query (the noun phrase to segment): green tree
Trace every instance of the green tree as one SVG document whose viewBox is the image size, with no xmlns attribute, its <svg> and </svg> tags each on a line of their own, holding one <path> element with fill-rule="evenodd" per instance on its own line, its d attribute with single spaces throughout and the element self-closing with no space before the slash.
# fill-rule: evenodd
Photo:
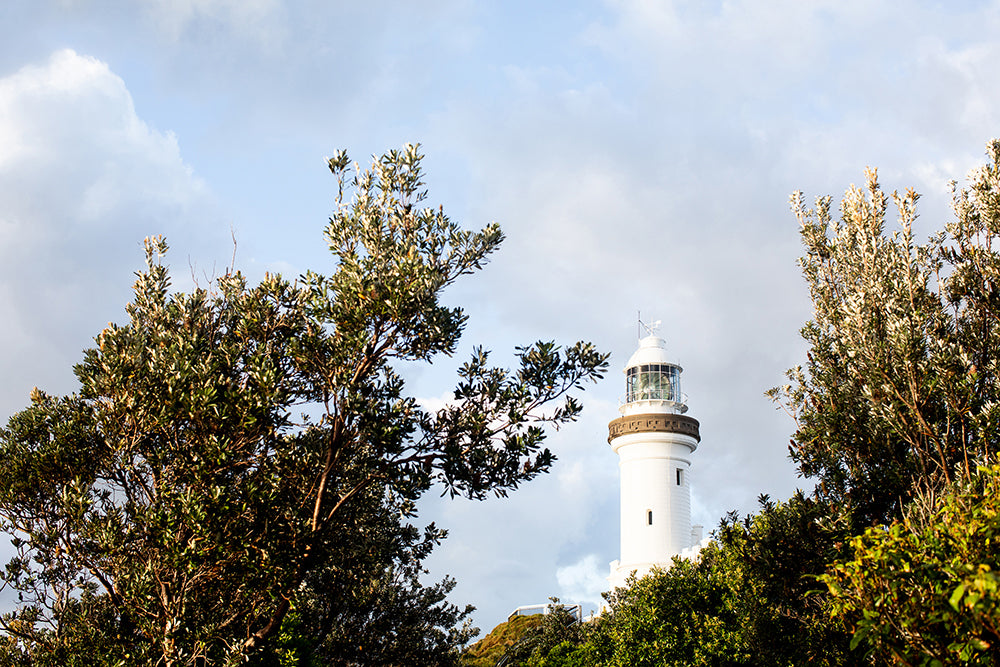
<svg viewBox="0 0 1000 667">
<path fill-rule="evenodd" d="M 829 522 L 825 506 L 799 493 L 787 502 L 774 502 L 762 496 L 760 512 L 741 519 L 732 513 L 721 522 L 714 538 L 694 560 L 675 559 L 670 569 L 631 582 L 608 595 L 610 608 L 588 636 L 595 665 L 846 665 L 861 664 L 862 651 L 850 651 L 848 634 L 829 622 L 822 598 L 813 594 L 816 576 L 823 573 L 836 552 L 842 530 Z"/>
<path fill-rule="evenodd" d="M 816 579 L 842 551 L 842 544 L 848 535 L 842 523 L 831 518 L 829 507 L 822 502 L 798 492 L 785 502 L 771 501 L 766 495 L 759 498 L 761 510 L 739 521 L 734 515 L 724 519 L 716 535 L 718 550 L 709 550 L 703 558 L 707 567 L 717 569 L 730 584 L 730 594 L 726 601 L 738 623 L 741 643 L 750 659 L 746 664 L 795 665 L 861 665 L 862 653 L 850 650 L 850 636 L 829 621 L 823 597 L 818 595 Z"/>
<path fill-rule="evenodd" d="M 577 417 L 581 405 L 568 393 L 602 376 L 607 358 L 582 342 L 562 350 L 550 342 L 518 349 L 516 371 L 493 367 L 481 348 L 461 367 L 453 403 L 433 414 L 421 409 L 396 370 L 401 363 L 426 362 L 454 352 L 467 319 L 462 310 L 441 304 L 441 292 L 460 277 L 478 271 L 504 239 L 495 223 L 478 232 L 463 231 L 439 209 L 427 208 L 417 147 L 384 154 L 365 171 L 355 171 L 342 151 L 328 163 L 338 182 L 337 206 L 325 233 L 337 265 L 331 276 L 308 273 L 298 282 L 271 275 L 253 287 L 236 271 L 188 294 L 171 293 L 162 239 L 147 242 L 147 269 L 139 273 L 126 324 L 106 327 L 75 370 L 81 391 L 65 398 L 34 391 L 31 404 L 0 431 L 0 526 L 13 535 L 18 552 L 4 573 L 5 586 L 20 595 L 21 607 L 3 619 L 7 641 L 33 664 L 191 664 L 261 658 L 273 647 L 289 614 L 303 622 L 319 597 L 345 595 L 401 577 L 402 589 L 419 597 L 427 591 L 412 587 L 412 564 L 427 543 L 400 526 L 415 515 L 414 502 L 436 482 L 448 493 L 476 499 L 504 494 L 549 468 L 554 458 L 543 446 L 545 425 L 558 426 Z M 336 628 L 349 625 L 330 607 L 319 614 L 317 639 L 336 645 Z M 320 589 L 326 577 L 335 584 L 348 580 L 346 591 Z"/>
<path fill-rule="evenodd" d="M 566 653 L 569 647 L 573 647 L 581 642 L 583 635 L 581 623 L 575 615 L 570 612 L 568 608 L 560 603 L 558 598 L 551 597 L 550 605 L 539 624 L 528 630 L 519 640 L 509 647 L 497 662 L 497 667 L 538 667 L 546 665 L 553 667 L 556 663 L 556 658 L 548 659 L 553 650 L 560 646 L 559 654 Z"/>
<path fill-rule="evenodd" d="M 853 644 L 866 647 L 873 656 L 885 664 L 926 665 L 962 664 L 995 666 L 1000 660 L 1000 558 L 996 547 L 1000 538 L 1000 465 L 996 464 L 981 469 L 968 483 L 963 479 L 950 485 L 931 512 L 910 511 L 904 519 L 886 527 L 871 528 L 851 540 L 852 554 L 834 565 L 822 579 L 830 590 L 830 609 L 854 636 Z"/>
<path fill-rule="evenodd" d="M 807 253 L 801 262 L 814 304 L 815 317 L 802 331 L 810 346 L 807 367 L 790 370 L 791 384 L 776 392 L 798 420 L 790 451 L 802 474 L 818 478 L 817 495 L 830 504 L 832 518 L 846 519 L 854 537 L 847 552 L 835 559 L 826 578 L 832 614 L 854 635 L 854 644 L 881 660 L 907 664 L 939 664 L 966 661 L 993 665 L 997 658 L 992 587 L 996 525 L 989 519 L 996 510 L 985 489 L 995 493 L 994 468 L 977 475 L 976 466 L 996 461 L 1000 407 L 1000 141 L 988 144 L 986 164 L 973 172 L 965 189 L 952 184 L 954 219 L 922 245 L 914 240 L 917 193 L 893 194 L 901 226 L 890 235 L 884 228 L 889 197 L 880 189 L 875 171 L 868 170 L 866 189 L 850 188 L 843 199 L 839 221 L 832 220 L 829 196 L 807 211 L 800 195 L 792 197 Z"/>
<path fill-rule="evenodd" d="M 355 531 L 349 544 L 342 545 L 331 566 L 312 572 L 296 593 L 292 607 L 272 650 L 268 651 L 271 664 L 312 665 L 426 665 L 453 664 L 457 658 L 457 648 L 467 643 L 478 632 L 466 618 L 474 607 L 459 608 L 447 602 L 447 595 L 456 583 L 451 577 L 431 586 L 421 585 L 422 562 L 446 532 L 431 525 L 421 532 L 388 511 L 378 514 L 368 511 L 363 518 L 364 530 Z"/>
<path fill-rule="evenodd" d="M 889 196 L 880 189 L 875 170 L 868 170 L 866 188 L 850 187 L 842 201 L 839 221 L 831 216 L 829 196 L 817 200 L 815 208 L 806 209 L 800 192 L 793 196 L 792 206 L 801 223 L 806 254 L 800 261 L 814 306 L 814 317 L 801 331 L 810 346 L 807 365 L 789 371 L 791 383 L 771 394 L 783 401 L 798 421 L 790 452 L 802 475 L 818 478 L 818 494 L 852 519 L 855 530 L 899 518 L 908 500 L 921 489 L 941 487 L 997 449 L 1000 407 L 997 379 L 1000 354 L 1000 291 L 1000 255 L 995 251 L 1000 225 L 1000 170 L 1000 143 L 994 141 L 987 148 L 992 161 L 973 175 L 970 189 L 954 190 L 955 220 L 924 244 L 916 243 L 913 230 L 918 196 L 914 191 L 891 195 L 899 212 L 900 228 L 889 236 L 884 229 Z"/>
<path fill-rule="evenodd" d="M 608 595 L 609 610 L 594 629 L 589 641 L 593 646 L 597 664 L 612 667 L 652 667 L 715 664 L 710 662 L 722 649 L 717 642 L 724 642 L 734 654 L 739 652 L 735 621 L 724 605 L 728 582 L 715 576 L 716 572 L 690 560 L 676 558 L 668 570 L 655 570 L 650 575 L 637 579 L 631 578 L 625 587 L 616 589 Z"/>
</svg>

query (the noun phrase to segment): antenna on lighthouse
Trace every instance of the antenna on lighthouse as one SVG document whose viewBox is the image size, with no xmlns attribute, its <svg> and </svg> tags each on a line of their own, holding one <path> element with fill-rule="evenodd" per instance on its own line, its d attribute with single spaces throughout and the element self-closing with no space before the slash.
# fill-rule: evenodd
<svg viewBox="0 0 1000 667">
<path fill-rule="evenodd" d="M 658 331 L 662 323 L 662 320 L 657 320 L 648 324 L 641 321 L 641 314 L 638 320 L 638 324 L 640 328 L 639 334 L 639 338 L 642 339 L 641 329 L 645 330 L 647 335 L 655 335 Z"/>
</svg>

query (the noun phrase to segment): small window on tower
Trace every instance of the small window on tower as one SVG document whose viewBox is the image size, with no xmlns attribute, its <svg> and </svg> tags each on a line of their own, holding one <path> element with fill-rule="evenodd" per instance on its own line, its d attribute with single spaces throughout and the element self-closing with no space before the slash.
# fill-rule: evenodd
<svg viewBox="0 0 1000 667">
<path fill-rule="evenodd" d="M 678 468 L 676 470 L 676 484 L 678 485 L 682 485 L 683 483 L 683 473 L 682 469 Z"/>
<path fill-rule="evenodd" d="M 652 510 L 647 510 L 647 525 L 652 525 L 653 523 L 653 515 Z"/>
</svg>

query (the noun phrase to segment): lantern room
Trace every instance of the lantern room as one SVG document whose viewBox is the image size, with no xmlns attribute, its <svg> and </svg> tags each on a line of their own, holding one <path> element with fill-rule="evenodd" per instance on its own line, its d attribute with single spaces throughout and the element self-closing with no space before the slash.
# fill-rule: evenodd
<svg viewBox="0 0 1000 667">
<path fill-rule="evenodd" d="M 687 412 L 686 397 L 681 391 L 680 382 L 681 367 L 667 360 L 665 340 L 657 336 L 649 335 L 640 341 L 639 347 L 626 364 L 626 391 L 623 404 L 643 403 L 647 408 L 655 407 L 677 413 Z"/>
</svg>

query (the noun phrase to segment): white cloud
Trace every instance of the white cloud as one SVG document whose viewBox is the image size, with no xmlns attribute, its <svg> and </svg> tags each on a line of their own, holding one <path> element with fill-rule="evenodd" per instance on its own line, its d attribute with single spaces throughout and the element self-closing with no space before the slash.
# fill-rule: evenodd
<svg viewBox="0 0 1000 667">
<path fill-rule="evenodd" d="M 595 608 L 599 608 L 602 598 L 601 593 L 608 590 L 608 582 L 606 578 L 609 570 L 608 564 L 599 562 L 597 554 L 589 554 L 569 565 L 557 569 L 556 576 L 560 590 L 560 599 L 564 602 L 579 602 L 592 604 Z"/>
<path fill-rule="evenodd" d="M 429 413 L 436 413 L 444 408 L 455 404 L 454 393 L 452 390 L 448 390 L 436 397 L 417 397 L 415 400 L 420 408 Z"/>
<path fill-rule="evenodd" d="M 0 412 L 9 414 L 23 405 L 32 384 L 57 392 L 72 390 L 71 365 L 109 319 L 120 320 L 134 272 L 142 263 L 141 239 L 164 232 L 177 250 L 170 260 L 183 284 L 185 263 L 197 238 L 210 253 L 222 235 L 207 190 L 182 160 L 176 136 L 152 129 L 138 117 L 125 82 L 100 61 L 67 49 L 53 53 L 44 64 L 28 65 L 0 80 L 0 201 L 5 202 L 0 214 L 0 305 L 0 344 L 6 351 L 0 362 L 0 376 L 8 379 L 0 390 Z"/>
<path fill-rule="evenodd" d="M 0 82 L 0 170 L 6 205 L 4 213 L 8 227 L 17 230 L 19 244 L 28 236 L 43 240 L 120 225 L 141 225 L 146 220 L 185 209 L 204 196 L 204 188 L 182 161 L 176 137 L 150 129 L 137 115 L 125 83 L 100 61 L 68 50 L 56 52 L 44 66 L 27 66 Z"/>
</svg>

